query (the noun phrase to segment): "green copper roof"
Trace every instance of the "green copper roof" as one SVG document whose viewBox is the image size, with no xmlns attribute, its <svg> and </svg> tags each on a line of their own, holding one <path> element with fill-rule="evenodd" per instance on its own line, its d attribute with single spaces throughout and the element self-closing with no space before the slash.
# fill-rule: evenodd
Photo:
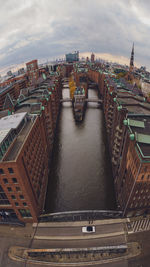
<svg viewBox="0 0 150 267">
<path fill-rule="evenodd" d="M 136 133 L 136 140 L 137 142 L 146 144 L 150 144 L 150 135 L 148 135 Z"/>
<path fill-rule="evenodd" d="M 132 140 L 133 141 L 135 137 L 135 135 L 134 134 L 130 134 L 130 140 Z"/>
<path fill-rule="evenodd" d="M 129 125 L 134 127 L 145 128 L 144 122 L 142 121 L 135 120 L 129 119 L 128 120 L 128 125 Z"/>
</svg>

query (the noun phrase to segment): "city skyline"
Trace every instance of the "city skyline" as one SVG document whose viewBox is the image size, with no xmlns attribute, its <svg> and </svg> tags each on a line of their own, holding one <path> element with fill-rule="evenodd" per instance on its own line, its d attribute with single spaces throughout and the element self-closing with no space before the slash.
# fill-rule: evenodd
<svg viewBox="0 0 150 267">
<path fill-rule="evenodd" d="M 129 60 L 130 53 L 133 41 L 135 42 L 135 61 L 139 66 L 144 65 L 150 70 L 149 59 L 149 43 L 148 36 L 150 23 L 148 11 L 150 4 L 146 1 L 133 0 L 123 1 L 113 1 L 108 0 L 104 2 L 96 0 L 92 1 L 87 1 L 79 0 L 75 1 L 64 0 L 66 1 L 58 0 L 54 2 L 45 0 L 39 2 L 36 0 L 19 1 L 15 0 L 5 2 L 1 3 L 1 9 L 0 13 L 1 27 L 0 31 L 1 35 L 0 50 L 0 68 L 9 65 L 21 63 L 29 60 L 33 58 L 43 59 L 44 58 L 56 58 L 67 53 L 75 50 L 79 50 L 81 54 L 94 52 L 98 57 L 109 58 L 113 61 L 120 61 L 122 58 L 122 63 L 127 64 Z"/>
</svg>

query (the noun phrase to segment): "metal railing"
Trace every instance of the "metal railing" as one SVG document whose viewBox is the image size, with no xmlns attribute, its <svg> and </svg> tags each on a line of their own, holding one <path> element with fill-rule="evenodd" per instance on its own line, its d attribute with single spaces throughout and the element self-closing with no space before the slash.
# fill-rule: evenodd
<svg viewBox="0 0 150 267">
<path fill-rule="evenodd" d="M 84 211 L 75 211 L 65 212 L 61 212 L 46 214 L 42 214 L 39 218 L 39 222 L 56 222 L 81 221 L 92 221 L 96 220 L 107 219 L 122 218 L 123 211 L 105 210 L 86 210 Z"/>
</svg>

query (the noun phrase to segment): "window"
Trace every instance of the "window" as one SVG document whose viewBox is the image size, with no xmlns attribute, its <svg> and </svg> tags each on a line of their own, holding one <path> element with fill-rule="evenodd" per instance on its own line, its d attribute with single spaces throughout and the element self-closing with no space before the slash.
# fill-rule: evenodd
<svg viewBox="0 0 150 267">
<path fill-rule="evenodd" d="M 12 200 L 13 199 L 16 199 L 15 195 L 11 195 Z"/>
<path fill-rule="evenodd" d="M 20 199 L 24 199 L 24 196 L 22 195 L 20 195 Z"/>
<path fill-rule="evenodd" d="M 12 178 L 13 183 L 18 183 L 16 178 Z"/>
<path fill-rule="evenodd" d="M 144 172 L 147 172 L 147 166 L 144 167 Z"/>
<path fill-rule="evenodd" d="M 4 192 L 3 188 L 2 187 L 1 185 L 0 188 L 0 205 L 10 205 L 10 203 L 5 193 Z"/>
<path fill-rule="evenodd" d="M 21 191 L 20 187 L 16 187 L 16 191 L 19 192 L 17 191 Z"/>
<path fill-rule="evenodd" d="M 17 202 L 15 202 L 15 206 L 19 206 L 19 203 Z"/>
<path fill-rule="evenodd" d="M 11 192 L 12 192 L 12 188 L 11 187 L 7 187 L 8 191 Z"/>
<path fill-rule="evenodd" d="M 25 209 L 19 209 L 19 211 L 22 217 L 32 217 L 30 211 Z"/>
<path fill-rule="evenodd" d="M 14 172 L 13 168 L 8 168 L 9 173 L 14 173 Z"/>
<path fill-rule="evenodd" d="M 0 170 L 0 174 L 4 174 L 4 171 L 1 167 Z"/>
<path fill-rule="evenodd" d="M 3 179 L 4 184 L 8 184 L 8 179 L 6 178 Z"/>
<path fill-rule="evenodd" d="M 141 178 L 142 181 L 144 179 L 144 175 L 142 175 Z"/>
<path fill-rule="evenodd" d="M 25 202 L 22 203 L 24 204 L 22 205 L 27 206 L 27 203 Z"/>
</svg>

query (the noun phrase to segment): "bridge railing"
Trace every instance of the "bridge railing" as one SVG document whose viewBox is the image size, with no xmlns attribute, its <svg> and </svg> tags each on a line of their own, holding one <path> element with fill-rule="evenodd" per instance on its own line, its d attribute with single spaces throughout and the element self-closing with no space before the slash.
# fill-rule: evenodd
<svg viewBox="0 0 150 267">
<path fill-rule="evenodd" d="M 85 211 L 80 211 L 62 212 L 46 214 L 42 214 L 39 218 L 39 222 L 53 222 L 78 221 L 89 221 L 105 219 L 122 218 L 123 213 L 122 211 L 104 210 L 96 210 L 90 211 L 92 210 L 89 210 Z"/>
</svg>

